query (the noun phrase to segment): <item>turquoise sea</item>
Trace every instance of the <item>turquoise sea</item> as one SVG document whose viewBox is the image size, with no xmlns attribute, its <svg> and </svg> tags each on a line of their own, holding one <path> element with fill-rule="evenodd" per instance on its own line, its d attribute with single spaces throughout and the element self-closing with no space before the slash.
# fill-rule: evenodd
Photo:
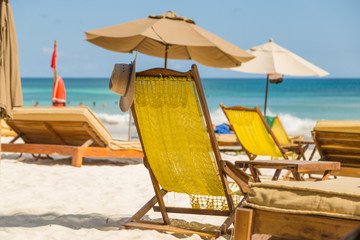
<svg viewBox="0 0 360 240">
<path fill-rule="evenodd" d="M 289 78 L 285 78 L 281 84 L 269 84 L 268 103 L 267 111 L 268 115 L 279 115 L 290 134 L 309 134 L 317 120 L 360 120 L 360 78 Z M 64 78 L 67 94 L 67 106 L 78 106 L 81 102 L 92 109 L 109 129 L 111 133 L 119 138 L 123 138 L 127 133 L 126 127 L 129 119 L 128 113 L 123 113 L 118 109 L 119 96 L 111 92 L 108 88 L 109 78 Z M 219 106 L 220 101 L 227 106 L 240 105 L 250 107 L 257 105 L 263 110 L 265 94 L 266 78 L 251 79 L 203 78 L 202 83 L 212 118 L 215 125 L 227 121 Z M 22 83 L 24 102 L 24 106 L 33 106 L 37 101 L 42 106 L 51 106 L 52 84 L 52 78 L 22 78 Z"/>
</svg>

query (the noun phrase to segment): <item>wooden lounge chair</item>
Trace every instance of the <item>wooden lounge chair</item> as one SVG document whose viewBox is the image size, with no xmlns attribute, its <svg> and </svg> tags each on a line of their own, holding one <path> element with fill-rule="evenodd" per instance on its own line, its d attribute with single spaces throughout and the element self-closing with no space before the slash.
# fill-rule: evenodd
<svg viewBox="0 0 360 240">
<path fill-rule="evenodd" d="M 272 181 L 261 183 L 250 183 L 248 196 L 242 207 L 236 210 L 236 214 L 234 228 L 234 240 L 250 240 L 253 234 L 270 235 L 277 238 L 286 239 L 338 240 L 360 226 L 360 178 L 343 178 L 318 182 L 296 182 L 282 181 L 278 182 Z"/>
<path fill-rule="evenodd" d="M 320 161 L 334 161 L 341 162 L 341 170 L 337 172 L 336 171 L 331 174 L 338 175 L 356 177 L 360 177 L 360 121 L 318 121 L 312 132 L 313 138 L 320 156 Z"/>
<path fill-rule="evenodd" d="M 239 184 L 242 192 L 246 192 L 246 183 L 249 178 L 245 173 L 237 169 L 230 163 L 222 160 L 221 158 L 196 65 L 193 65 L 190 71 L 183 73 L 165 69 L 152 69 L 137 73 L 134 104 L 132 110 L 140 141 L 144 150 L 144 162 L 149 171 L 155 194 L 153 198 L 122 226 L 126 228 L 133 228 L 154 229 L 159 231 L 174 232 L 188 234 L 198 234 L 202 236 L 218 236 L 226 233 L 233 221 L 235 205 L 228 182 L 227 177 L 230 177 Z M 227 217 L 225 221 L 216 231 L 209 231 L 190 229 L 172 225 L 168 216 L 170 212 L 177 213 L 211 215 Z M 185 208 L 165 206 L 163 198 L 167 192 L 173 192 L 189 194 L 193 208 Z M 163 219 L 162 223 L 140 220 L 153 206 L 155 211 L 160 211 Z"/>
<path fill-rule="evenodd" d="M 282 144 L 277 138 L 257 106 L 253 109 L 240 106 L 230 107 L 225 107 L 221 102 L 220 106 L 224 112 L 229 122 L 233 127 L 238 138 L 243 148 L 250 160 L 254 160 L 258 155 L 265 156 L 270 156 L 274 158 L 280 158 L 289 159 L 288 155 L 296 153 L 296 160 L 301 158 L 306 159 L 304 154 L 308 147 L 310 142 L 306 141 L 304 142 L 300 141 L 296 144 L 288 143 L 290 144 Z"/>
<path fill-rule="evenodd" d="M 7 124 L 18 134 L 9 144 L 2 144 L 2 152 L 14 152 L 50 155 L 56 153 L 60 155 L 68 155 L 72 156 L 72 165 L 81 168 L 83 157 L 99 157 L 122 158 L 142 158 L 143 155 L 140 143 L 134 142 L 124 142 L 113 140 L 110 134 L 88 107 L 66 107 L 62 108 L 42 107 L 22 107 L 20 108 L 15 108 L 13 112 L 13 118 L 7 120 Z M 21 137 L 24 143 L 13 143 Z"/>
</svg>

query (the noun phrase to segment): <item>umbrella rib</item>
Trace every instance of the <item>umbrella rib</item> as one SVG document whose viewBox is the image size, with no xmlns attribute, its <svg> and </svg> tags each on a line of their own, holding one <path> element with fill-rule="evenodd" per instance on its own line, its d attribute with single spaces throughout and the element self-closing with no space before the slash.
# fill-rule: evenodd
<svg viewBox="0 0 360 240">
<path fill-rule="evenodd" d="M 188 56 L 188 60 L 189 58 L 191 61 L 191 57 L 188 49 L 188 46 L 185 46 L 185 49 Z"/>
<path fill-rule="evenodd" d="M 151 28 L 156 35 L 162 40 L 164 45 L 171 45 L 167 43 L 155 30 L 153 26 L 151 26 Z"/>
<path fill-rule="evenodd" d="M 137 48 L 144 42 L 146 38 L 144 37 L 142 41 L 138 42 L 140 43 L 135 46 L 134 50 L 138 51 Z"/>
<path fill-rule="evenodd" d="M 225 54 L 224 51 L 222 51 L 219 47 L 219 49 L 223 54 L 223 55 L 229 59 L 231 59 L 229 60 L 235 64 L 235 66 L 241 66 L 241 62 L 240 64 L 236 64 L 236 60 L 235 62 L 234 59 L 230 54 Z"/>
<path fill-rule="evenodd" d="M 231 59 L 229 60 L 235 64 L 235 66 L 241 66 L 242 61 L 240 64 L 235 63 L 238 61 L 235 61 L 233 57 L 229 54 L 227 54 L 218 46 L 210 39 L 207 40 L 210 41 L 213 45 L 217 47 L 222 54 L 229 59 Z M 195 31 L 199 34 L 204 37 L 205 36 L 194 28 Z"/>
</svg>

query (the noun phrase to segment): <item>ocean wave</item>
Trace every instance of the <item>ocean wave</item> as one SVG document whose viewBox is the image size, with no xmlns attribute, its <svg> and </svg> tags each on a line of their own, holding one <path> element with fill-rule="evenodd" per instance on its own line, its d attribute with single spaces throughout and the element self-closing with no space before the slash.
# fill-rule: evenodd
<svg viewBox="0 0 360 240">
<path fill-rule="evenodd" d="M 307 118 L 300 118 L 290 114 L 286 113 L 278 113 L 279 116 L 286 130 L 289 135 L 301 135 L 305 134 L 307 138 L 311 138 L 311 131 L 316 124 L 316 120 L 311 119 Z M 103 124 L 108 125 L 115 125 L 128 126 L 129 117 L 129 113 L 119 114 L 96 113 L 96 115 Z M 218 125 L 224 123 L 228 123 L 227 119 L 223 112 L 221 108 L 219 108 L 214 111 L 210 113 L 213 124 Z M 269 111 L 267 115 L 272 116 L 277 115 Z"/>
<path fill-rule="evenodd" d="M 278 113 L 279 117 L 284 126 L 284 127 L 289 135 L 301 135 L 305 134 L 306 138 L 311 138 L 311 132 L 316 123 L 316 120 L 311 119 L 307 118 L 299 118 L 290 114 L 286 113 Z M 274 116 L 276 115 L 270 112 L 269 116 Z"/>
<path fill-rule="evenodd" d="M 315 125 L 316 124 L 316 120 L 305 118 L 299 118 L 290 114 L 286 113 L 278 113 L 279 117 L 283 123 L 284 127 L 289 135 L 301 135 L 305 134 L 306 138 L 311 138 L 311 131 Z M 228 122 L 221 108 L 218 108 L 218 109 L 214 111 L 210 114 L 212 119 L 212 122 L 217 125 L 221 124 L 222 123 L 228 123 Z M 272 116 L 277 116 L 269 110 L 267 115 Z"/>
<path fill-rule="evenodd" d="M 108 125 L 124 125 L 126 122 L 126 125 L 129 121 L 129 115 L 128 113 L 120 114 L 115 114 L 99 113 L 95 113 L 95 114 L 97 117 L 103 124 Z"/>
</svg>

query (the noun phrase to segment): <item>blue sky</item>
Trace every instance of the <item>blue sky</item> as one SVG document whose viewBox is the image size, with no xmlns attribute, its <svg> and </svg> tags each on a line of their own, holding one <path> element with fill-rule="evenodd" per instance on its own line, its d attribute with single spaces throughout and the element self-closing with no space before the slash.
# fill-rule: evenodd
<svg viewBox="0 0 360 240">
<path fill-rule="evenodd" d="M 129 63 L 135 56 L 131 54 L 111 52 L 96 46 L 84 40 L 85 36 L 83 32 L 147 17 L 153 14 L 162 14 L 169 10 L 175 11 L 179 15 L 193 19 L 197 25 L 219 36 L 245 50 L 257 45 L 267 42 L 269 38 L 273 38 L 274 42 L 329 72 L 329 77 L 360 77 L 360 1 L 354 0 L 343 1 L 325 0 L 305 0 L 299 1 L 277 0 L 270 1 L 264 0 L 245 1 L 241 0 L 183 0 L 179 1 L 163 0 L 133 0 L 129 1 L 119 0 L 31 0 L 12 0 L 10 3 L 13 9 L 19 48 L 20 69 L 22 77 L 52 77 L 50 64 L 54 40 L 58 40 L 58 71 L 62 77 L 110 77 L 114 63 Z M 260 75 L 248 74 L 198 65 L 201 77 L 264 77 Z M 163 67 L 163 59 L 140 54 L 137 61 L 137 70 L 143 70 L 154 67 Z M 181 60 L 168 60 L 168 68 L 187 71 L 194 62 Z"/>
</svg>

